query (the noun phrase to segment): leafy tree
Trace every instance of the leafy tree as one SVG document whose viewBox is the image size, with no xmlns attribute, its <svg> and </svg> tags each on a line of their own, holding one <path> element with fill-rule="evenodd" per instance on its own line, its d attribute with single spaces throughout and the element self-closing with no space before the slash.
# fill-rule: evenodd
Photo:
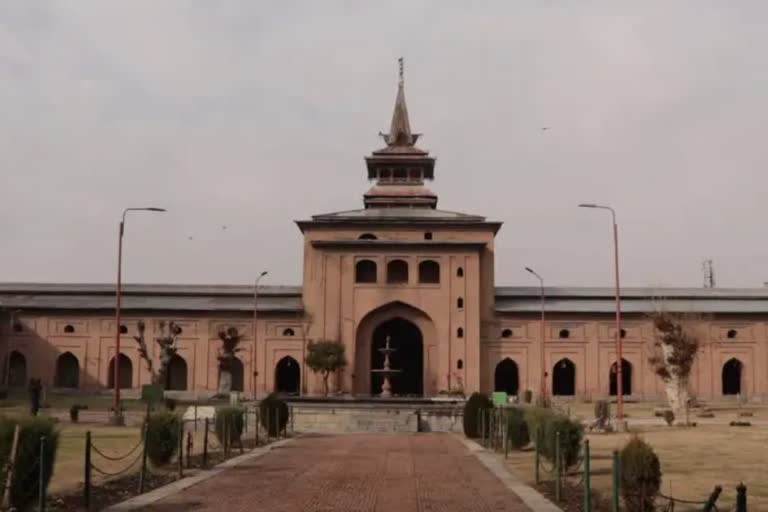
<svg viewBox="0 0 768 512">
<path fill-rule="evenodd" d="M 655 330 L 654 352 L 649 358 L 649 362 L 657 375 L 665 382 L 665 390 L 670 408 L 678 417 L 682 417 L 683 412 L 687 413 L 689 401 L 689 395 L 688 386 L 691 372 L 700 347 L 700 343 L 698 337 L 691 327 L 693 318 L 688 315 L 677 314 L 661 311 L 653 314 L 652 319 Z"/>
<path fill-rule="evenodd" d="M 218 352 L 217 358 L 219 363 L 219 378 L 218 395 L 227 395 L 231 392 L 232 386 L 232 374 L 237 353 L 243 349 L 238 347 L 242 336 L 235 327 L 231 326 L 219 331 L 218 335 L 222 343 L 222 345 Z"/>
<path fill-rule="evenodd" d="M 308 349 L 306 359 L 307 366 L 314 372 L 322 375 L 324 387 L 324 394 L 328 396 L 328 378 L 330 374 L 346 367 L 347 363 L 345 355 L 345 348 L 343 344 L 337 341 L 329 340 L 321 340 L 308 345 Z"/>
<path fill-rule="evenodd" d="M 164 386 L 169 365 L 173 356 L 177 353 L 178 349 L 176 342 L 178 337 L 181 333 L 182 329 L 179 325 L 172 321 L 168 322 L 163 321 L 159 322 L 160 335 L 154 339 L 160 348 L 159 358 L 160 366 L 155 372 L 153 361 L 148 352 L 148 348 L 145 339 L 146 325 L 142 320 L 137 323 L 138 335 L 133 337 L 137 344 L 140 357 L 145 361 L 148 370 L 151 376 L 152 382 L 154 385 Z"/>
</svg>

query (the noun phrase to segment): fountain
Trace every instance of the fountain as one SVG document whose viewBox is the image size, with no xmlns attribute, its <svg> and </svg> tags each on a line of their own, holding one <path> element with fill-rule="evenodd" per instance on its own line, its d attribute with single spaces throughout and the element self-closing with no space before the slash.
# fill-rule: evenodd
<svg viewBox="0 0 768 512">
<path fill-rule="evenodd" d="M 383 368 L 379 369 L 373 369 L 371 373 L 378 373 L 382 375 L 384 380 L 383 381 L 380 397 L 383 398 L 392 398 L 390 378 L 393 374 L 399 373 L 403 370 L 393 369 L 390 366 L 389 355 L 398 349 L 390 348 L 390 336 L 386 337 L 385 347 L 378 349 L 384 356 Z"/>
</svg>

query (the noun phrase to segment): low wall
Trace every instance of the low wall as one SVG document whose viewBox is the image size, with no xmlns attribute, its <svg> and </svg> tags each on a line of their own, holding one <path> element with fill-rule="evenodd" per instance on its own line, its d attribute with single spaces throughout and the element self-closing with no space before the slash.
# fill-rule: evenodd
<svg viewBox="0 0 768 512">
<path fill-rule="evenodd" d="M 371 406 L 367 405 L 326 405 L 292 404 L 294 429 L 300 432 L 333 433 L 368 432 L 417 432 L 421 431 L 444 432 L 460 432 L 462 428 L 462 419 L 461 408 L 452 408 Z"/>
</svg>

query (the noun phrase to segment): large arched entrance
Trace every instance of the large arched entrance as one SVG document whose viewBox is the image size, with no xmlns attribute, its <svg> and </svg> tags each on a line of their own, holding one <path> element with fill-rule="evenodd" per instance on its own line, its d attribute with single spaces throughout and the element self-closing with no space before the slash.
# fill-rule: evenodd
<svg viewBox="0 0 768 512">
<path fill-rule="evenodd" d="M 79 374 L 80 372 L 78 360 L 71 352 L 66 352 L 57 357 L 55 377 L 55 386 L 62 388 L 79 388 Z"/>
<path fill-rule="evenodd" d="M 132 385 L 133 369 L 131 360 L 124 354 L 120 353 L 118 357 L 119 371 L 119 389 L 129 389 L 133 387 Z M 114 373 L 115 369 L 115 359 L 113 356 L 108 366 L 108 388 L 113 389 L 115 385 Z"/>
<path fill-rule="evenodd" d="M 174 354 L 169 362 L 166 376 L 165 389 L 172 391 L 182 391 L 187 390 L 187 375 L 188 373 L 187 364 L 183 357 L 179 356 L 178 354 Z"/>
<path fill-rule="evenodd" d="M 509 358 L 506 358 L 497 364 L 494 377 L 494 390 L 500 392 L 505 392 L 509 395 L 516 396 L 519 390 L 519 377 L 518 366 L 515 361 Z"/>
<path fill-rule="evenodd" d="M 573 362 L 567 358 L 563 358 L 554 364 L 552 375 L 552 394 L 556 396 L 575 396 L 575 366 Z"/>
<path fill-rule="evenodd" d="M 10 387 L 25 387 L 27 384 L 27 365 L 25 356 L 19 352 L 14 350 L 11 353 L 9 357 L 9 368 L 8 383 Z"/>
<path fill-rule="evenodd" d="M 722 370 L 722 395 L 736 395 L 741 394 L 742 390 L 741 384 L 742 382 L 742 374 L 743 364 L 738 359 L 732 358 L 725 363 Z"/>
<path fill-rule="evenodd" d="M 300 390 L 300 368 L 298 363 L 292 356 L 286 356 L 278 361 L 275 370 L 275 390 L 280 393 L 284 393 L 298 395 Z"/>
<path fill-rule="evenodd" d="M 390 354 L 390 368 L 400 371 L 391 378 L 392 391 L 393 395 L 406 396 L 421 396 L 424 390 L 423 375 L 423 339 L 421 331 L 416 324 L 404 318 L 396 317 L 382 323 L 374 329 L 371 343 L 370 364 L 371 370 L 382 369 L 384 364 L 384 355 L 379 349 L 385 347 L 388 337 L 390 347 L 396 350 Z M 383 378 L 380 373 L 372 371 L 370 381 L 370 395 L 377 395 L 381 393 Z"/>
<path fill-rule="evenodd" d="M 628 396 L 632 395 L 632 372 L 633 368 L 631 363 L 622 358 L 621 364 L 622 376 L 622 393 L 624 396 Z M 615 361 L 611 366 L 609 372 L 609 392 L 610 396 L 617 396 L 617 366 Z"/>
</svg>

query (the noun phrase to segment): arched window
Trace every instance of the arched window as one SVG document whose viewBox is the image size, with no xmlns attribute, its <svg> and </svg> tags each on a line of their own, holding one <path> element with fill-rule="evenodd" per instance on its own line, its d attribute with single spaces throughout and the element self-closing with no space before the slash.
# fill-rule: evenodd
<svg viewBox="0 0 768 512">
<path fill-rule="evenodd" d="M 463 328 L 459 327 L 457 330 L 457 337 L 459 338 L 463 338 L 464 336 L 464 332 Z"/>
<path fill-rule="evenodd" d="M 462 267 L 459 267 L 457 270 L 457 274 L 456 272 L 457 277 L 461 278 L 464 277 L 464 271 Z"/>
<path fill-rule="evenodd" d="M 371 260 L 361 260 L 356 263 L 355 272 L 355 281 L 358 283 L 377 283 L 377 266 L 375 262 Z"/>
<path fill-rule="evenodd" d="M 563 358 L 554 364 L 552 375 L 552 394 L 556 396 L 575 396 L 575 366 L 573 362 L 567 358 Z"/>
<path fill-rule="evenodd" d="M 75 332 L 75 328 L 70 324 L 67 324 L 64 328 L 64 332 L 67 333 L 73 333 Z"/>
<path fill-rule="evenodd" d="M 78 360 L 71 352 L 66 352 L 57 357 L 55 377 L 55 386 L 62 388 L 71 388 L 75 389 L 79 387 L 79 374 L 80 372 Z"/>
<path fill-rule="evenodd" d="M 627 334 L 626 330 L 622 328 L 619 333 L 620 334 L 620 338 L 625 338 Z"/>
<path fill-rule="evenodd" d="M 433 238 L 433 233 L 431 232 L 425 232 L 424 235 L 424 239 L 427 240 L 432 240 Z"/>
<path fill-rule="evenodd" d="M 736 338 L 738 333 L 737 330 L 733 329 L 731 329 L 727 331 L 727 338 L 730 339 L 734 339 Z"/>
<path fill-rule="evenodd" d="M 27 365 L 25 356 L 19 352 L 14 350 L 10 353 L 8 365 L 9 372 L 8 377 L 8 383 L 10 387 L 25 387 L 27 384 Z"/>
<path fill-rule="evenodd" d="M 387 282 L 391 284 L 401 284 L 408 283 L 408 265 L 406 261 L 397 259 L 399 260 L 391 260 L 387 265 Z"/>
<path fill-rule="evenodd" d="M 515 361 L 514 361 L 509 358 L 506 358 L 498 363 L 495 370 L 494 381 L 494 391 L 505 392 L 509 395 L 517 395 L 519 387 L 519 379 L 518 366 Z"/>
<path fill-rule="evenodd" d="M 742 393 L 742 381 L 743 365 L 740 360 L 733 358 L 725 363 L 722 369 L 722 395 L 737 395 Z"/>
<path fill-rule="evenodd" d="M 562 339 L 568 339 L 570 336 L 570 331 L 567 329 L 561 329 L 559 332 L 559 338 Z"/>
<path fill-rule="evenodd" d="M 294 336 L 295 334 L 294 330 L 291 328 L 286 328 L 285 330 L 284 328 L 282 335 L 287 337 Z"/>
<path fill-rule="evenodd" d="M 464 299 L 460 297 L 457 300 L 457 308 L 459 309 L 463 309 L 464 307 Z"/>
<path fill-rule="evenodd" d="M 363 233 L 365 234 L 361 234 L 358 238 L 360 240 L 377 240 L 377 236 L 371 233 Z"/>
<path fill-rule="evenodd" d="M 440 283 L 440 266 L 436 261 L 430 260 L 426 260 L 419 263 L 418 272 L 419 270 L 419 283 Z"/>
<path fill-rule="evenodd" d="M 502 332 L 502 338 L 508 338 L 512 337 L 513 331 L 510 329 L 504 329 Z"/>
<path fill-rule="evenodd" d="M 187 380 L 188 372 L 187 364 L 184 358 L 177 354 L 174 355 L 169 362 L 166 375 L 165 389 L 172 391 L 183 391 L 187 390 L 188 386 Z"/>
<path fill-rule="evenodd" d="M 124 354 L 120 353 L 118 357 L 119 381 L 119 385 L 120 389 L 129 389 L 133 387 L 132 385 L 133 369 L 131 360 Z M 113 389 L 115 384 L 114 374 L 115 370 L 115 358 L 113 357 L 110 361 L 108 367 L 108 374 L 107 378 L 108 384 L 108 388 Z"/>
<path fill-rule="evenodd" d="M 622 396 L 630 396 L 632 393 L 632 372 L 633 368 L 630 362 L 622 358 Z M 609 392 L 610 396 L 617 396 L 617 366 L 615 361 L 610 367 L 609 380 Z"/>
<path fill-rule="evenodd" d="M 121 324 L 119 328 L 120 335 L 121 334 L 127 334 L 128 330 L 126 325 L 122 324 Z"/>
<path fill-rule="evenodd" d="M 456 368 L 459 370 L 463 369 L 464 364 L 462 359 L 458 359 L 456 364 Z"/>
<path fill-rule="evenodd" d="M 292 356 L 286 356 L 278 361 L 275 370 L 275 391 L 279 393 L 295 394 L 299 394 L 300 388 L 300 368 L 298 363 Z"/>
</svg>

